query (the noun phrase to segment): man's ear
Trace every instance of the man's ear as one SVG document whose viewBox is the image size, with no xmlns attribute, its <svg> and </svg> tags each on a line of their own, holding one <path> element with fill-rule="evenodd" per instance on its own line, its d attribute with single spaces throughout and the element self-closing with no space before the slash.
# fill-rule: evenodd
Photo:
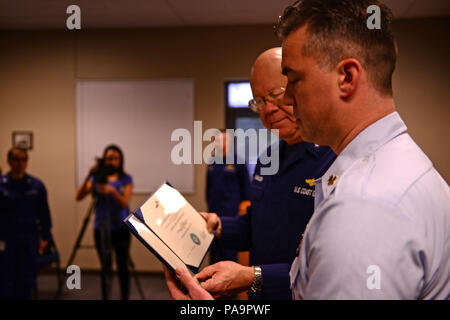
<svg viewBox="0 0 450 320">
<path fill-rule="evenodd" d="M 337 66 L 339 95 L 343 99 L 347 99 L 351 97 L 355 91 L 358 85 L 361 75 L 362 71 L 362 67 L 359 61 L 353 58 L 349 58 L 339 62 Z"/>
</svg>

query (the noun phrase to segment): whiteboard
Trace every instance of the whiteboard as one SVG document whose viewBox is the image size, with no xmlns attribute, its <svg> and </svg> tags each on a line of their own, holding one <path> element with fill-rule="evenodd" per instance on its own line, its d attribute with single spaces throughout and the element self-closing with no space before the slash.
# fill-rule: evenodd
<svg viewBox="0 0 450 320">
<path fill-rule="evenodd" d="M 96 157 L 101 157 L 105 147 L 110 144 L 116 144 L 121 148 L 124 154 L 124 170 L 133 177 L 134 193 L 149 193 L 155 191 L 163 181 L 168 181 L 181 192 L 188 193 L 194 192 L 194 164 L 174 165 L 171 160 L 171 150 L 179 141 L 171 142 L 171 133 L 178 128 L 184 128 L 190 131 L 193 137 L 194 105 L 194 81 L 190 79 L 146 79 L 142 80 L 76 80 L 76 151 L 77 157 L 76 170 L 77 188 L 83 182 L 90 168 L 95 162 Z"/>
</svg>

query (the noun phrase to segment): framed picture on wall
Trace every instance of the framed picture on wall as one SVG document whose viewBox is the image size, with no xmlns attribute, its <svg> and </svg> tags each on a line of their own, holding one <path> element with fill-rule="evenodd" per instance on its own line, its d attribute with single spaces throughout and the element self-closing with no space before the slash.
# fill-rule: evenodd
<svg viewBox="0 0 450 320">
<path fill-rule="evenodd" d="M 13 147 L 18 148 L 29 150 L 33 149 L 33 133 L 30 131 L 13 131 L 12 135 L 12 139 Z"/>
</svg>

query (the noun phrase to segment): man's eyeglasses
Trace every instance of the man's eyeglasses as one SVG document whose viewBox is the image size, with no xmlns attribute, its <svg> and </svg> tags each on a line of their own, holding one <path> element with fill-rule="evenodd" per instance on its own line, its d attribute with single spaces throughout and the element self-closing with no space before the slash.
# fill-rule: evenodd
<svg viewBox="0 0 450 320">
<path fill-rule="evenodd" d="M 283 100 L 284 94 L 286 90 L 284 87 L 280 87 L 274 89 L 268 94 L 262 97 L 257 97 L 249 101 L 248 104 L 249 108 L 253 111 L 259 114 L 262 110 L 263 112 L 264 107 L 267 102 L 271 102 L 272 104 L 280 106 L 282 104 Z"/>
</svg>

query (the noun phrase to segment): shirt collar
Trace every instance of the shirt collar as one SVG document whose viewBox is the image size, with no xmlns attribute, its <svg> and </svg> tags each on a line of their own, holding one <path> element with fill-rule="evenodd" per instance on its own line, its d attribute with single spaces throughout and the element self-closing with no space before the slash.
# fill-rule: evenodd
<svg viewBox="0 0 450 320">
<path fill-rule="evenodd" d="M 343 173 L 358 159 L 372 154 L 382 146 L 402 133 L 406 132 L 407 128 L 400 116 L 396 111 L 376 121 L 358 134 L 344 149 L 339 155 L 334 162 L 322 177 L 320 186 L 321 184 L 324 198 L 325 198 L 331 194 Z"/>
</svg>

